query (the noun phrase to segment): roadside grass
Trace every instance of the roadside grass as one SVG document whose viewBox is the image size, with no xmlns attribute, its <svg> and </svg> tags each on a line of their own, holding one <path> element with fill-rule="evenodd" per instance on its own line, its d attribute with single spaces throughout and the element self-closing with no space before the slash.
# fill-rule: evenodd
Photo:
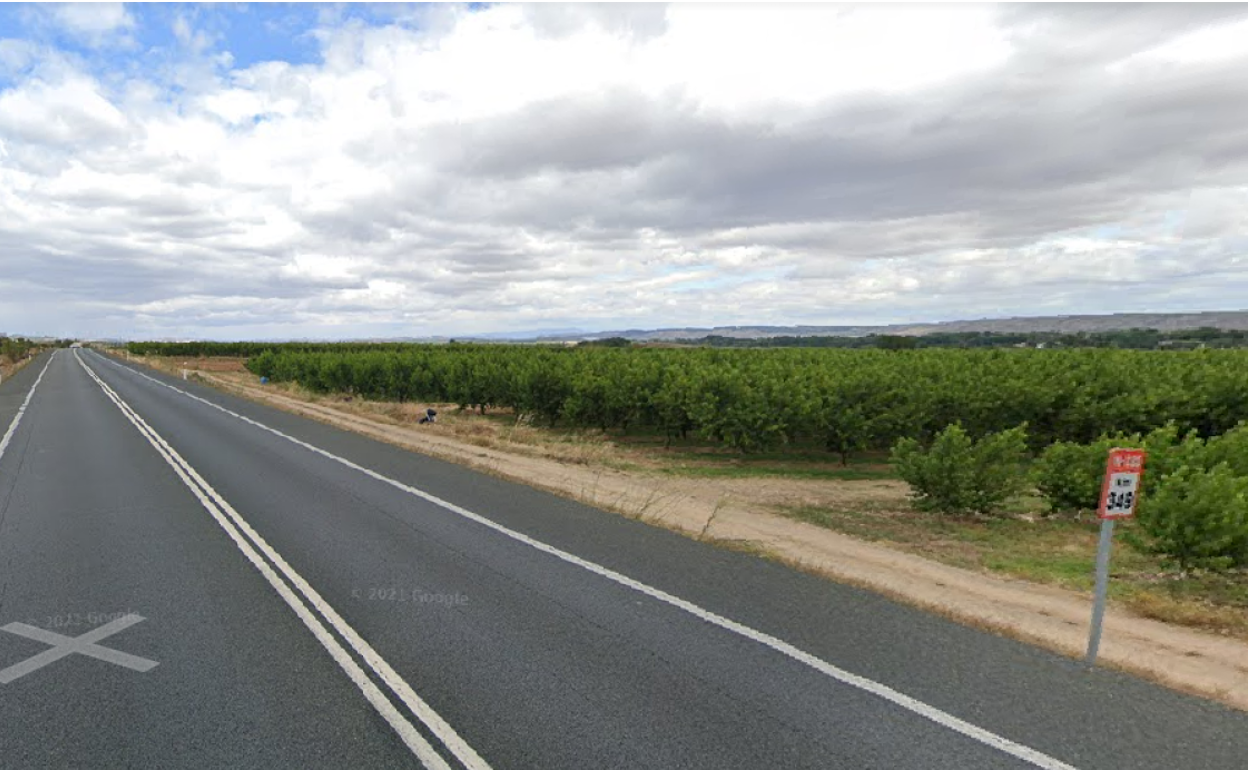
<svg viewBox="0 0 1248 770">
<path fill-rule="evenodd" d="M 954 517 L 858 504 L 852 510 L 809 506 L 776 506 L 776 511 L 782 515 L 955 566 L 1086 592 L 1092 591 L 1100 522 L 1092 515 L 1079 519 L 1039 519 L 1024 514 L 1001 518 Z M 1147 618 L 1248 638 L 1248 573 L 1179 573 L 1165 568 L 1159 558 L 1132 549 L 1116 535 L 1111 564 L 1110 597 L 1119 605 Z M 1133 525 L 1127 522 L 1120 524 L 1120 531 Z M 1023 501 L 1018 508 L 1034 507 Z"/>
<path fill-rule="evenodd" d="M 42 350 L 35 350 L 29 355 L 15 361 L 6 356 L 0 356 L 0 379 L 7 380 L 32 362 Z"/>
<path fill-rule="evenodd" d="M 428 405 L 438 409 L 438 432 L 476 446 L 551 458 L 562 462 L 633 472 L 708 480 L 756 478 L 827 482 L 830 488 L 860 488 L 863 483 L 898 479 L 883 452 L 852 455 L 843 466 L 838 456 L 815 446 L 788 446 L 772 451 L 743 454 L 718 447 L 694 436 L 669 442 L 660 430 L 607 431 L 538 426 L 506 409 L 490 409 L 485 415 L 450 404 L 426 404 L 371 401 L 340 394 L 317 394 L 290 382 L 263 386 L 295 398 L 397 425 L 413 425 Z M 999 518 L 955 517 L 913 511 L 900 494 L 893 500 L 857 500 L 845 505 L 771 505 L 775 513 L 957 567 L 1086 592 L 1092 590 L 1099 524 L 1094 516 L 1046 518 L 1044 501 L 1035 494 L 1014 499 Z M 1137 552 L 1116 535 L 1109 594 L 1115 603 L 1145 617 L 1248 639 L 1248 572 L 1221 574 L 1180 574 L 1165 568 L 1158 558 Z M 241 360 L 185 359 L 147 358 L 145 363 L 175 374 L 183 367 L 208 371 L 237 383 L 258 387 L 258 379 L 243 368 Z M 748 551 L 755 546 L 735 542 L 719 544 Z"/>
</svg>

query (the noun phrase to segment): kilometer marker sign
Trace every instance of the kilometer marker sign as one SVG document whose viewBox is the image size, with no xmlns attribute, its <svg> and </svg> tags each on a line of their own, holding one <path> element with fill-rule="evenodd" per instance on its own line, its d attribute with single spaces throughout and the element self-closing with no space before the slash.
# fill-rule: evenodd
<svg viewBox="0 0 1248 770">
<path fill-rule="evenodd" d="M 1105 477 L 1103 482 L 1099 513 L 1101 519 L 1118 519 L 1129 518 L 1134 515 L 1144 466 L 1145 451 L 1136 449 L 1121 449 L 1115 448 L 1110 451 Z"/>
<path fill-rule="evenodd" d="M 1098 514 L 1102 524 L 1096 564 L 1096 584 L 1095 597 L 1086 662 L 1090 665 L 1095 663 L 1099 646 L 1107 595 L 1109 571 L 1109 561 L 1114 523 L 1118 520 L 1132 517 L 1135 512 L 1141 488 L 1141 480 L 1144 468 L 1145 454 L 1144 450 L 1115 448 L 1110 450 L 1103 483 Z"/>
</svg>

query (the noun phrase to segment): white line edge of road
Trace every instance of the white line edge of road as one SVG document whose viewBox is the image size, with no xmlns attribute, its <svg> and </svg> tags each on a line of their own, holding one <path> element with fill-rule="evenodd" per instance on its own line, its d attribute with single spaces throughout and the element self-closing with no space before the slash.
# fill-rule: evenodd
<svg viewBox="0 0 1248 770">
<path fill-rule="evenodd" d="M 33 397 L 35 392 L 47 371 L 51 363 L 55 359 L 57 350 L 53 350 L 52 354 L 24 399 L 0 442 L 0 459 L 2 459 Z"/>
<path fill-rule="evenodd" d="M 108 363 L 229 415 L 456 514 L 490 528 L 510 538 L 691 614 L 704 621 L 749 639 L 796 660 L 836 680 L 867 692 L 942 726 L 1045 770 L 1078 770 L 1074 767 L 1039 751 L 1002 737 L 873 680 L 843 670 L 778 638 L 736 622 L 678 597 L 513 530 L 476 513 L 416 488 L 390 478 L 195 395 L 96 353 Z"/>
<path fill-rule="evenodd" d="M 430 770 L 451 770 L 446 762 L 419 732 L 376 686 L 364 671 L 305 604 L 273 570 L 241 532 L 241 527 L 258 540 L 256 544 L 280 570 L 293 580 L 297 578 L 296 587 L 306 584 L 274 549 L 256 535 L 233 508 L 149 425 L 76 354 L 79 364 L 175 472 L 233 541 L 301 620 L 424 766 Z M 436 718 L 435 725 L 421 719 L 468 770 L 492 770 L 430 707 L 420 701 L 421 711 Z M 304 596 L 350 643 L 359 636 L 315 593 Z M 391 688 L 396 674 L 385 664 L 389 674 L 378 670 L 375 662 L 381 659 L 374 650 L 355 650 Z"/>
</svg>

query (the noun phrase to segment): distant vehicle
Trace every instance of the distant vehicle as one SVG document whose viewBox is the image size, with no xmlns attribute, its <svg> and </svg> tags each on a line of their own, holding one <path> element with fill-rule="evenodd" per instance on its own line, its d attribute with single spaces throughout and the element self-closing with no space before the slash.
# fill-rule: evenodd
<svg viewBox="0 0 1248 770">
<path fill-rule="evenodd" d="M 81 348 L 83 347 L 82 343 L 78 342 L 73 342 L 70 347 L 73 348 Z"/>
</svg>

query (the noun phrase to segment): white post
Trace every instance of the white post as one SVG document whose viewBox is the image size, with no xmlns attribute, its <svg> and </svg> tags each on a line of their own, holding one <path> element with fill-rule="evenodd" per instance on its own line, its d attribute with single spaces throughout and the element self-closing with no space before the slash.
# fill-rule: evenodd
<svg viewBox="0 0 1248 770">
<path fill-rule="evenodd" d="M 1085 661 L 1088 665 L 1095 665 L 1101 637 L 1103 620 L 1107 599 L 1110 554 L 1115 520 L 1111 518 L 1102 519 L 1102 525 L 1096 563 L 1096 576 L 1095 599 L 1091 624 L 1089 641 Z"/>
</svg>

